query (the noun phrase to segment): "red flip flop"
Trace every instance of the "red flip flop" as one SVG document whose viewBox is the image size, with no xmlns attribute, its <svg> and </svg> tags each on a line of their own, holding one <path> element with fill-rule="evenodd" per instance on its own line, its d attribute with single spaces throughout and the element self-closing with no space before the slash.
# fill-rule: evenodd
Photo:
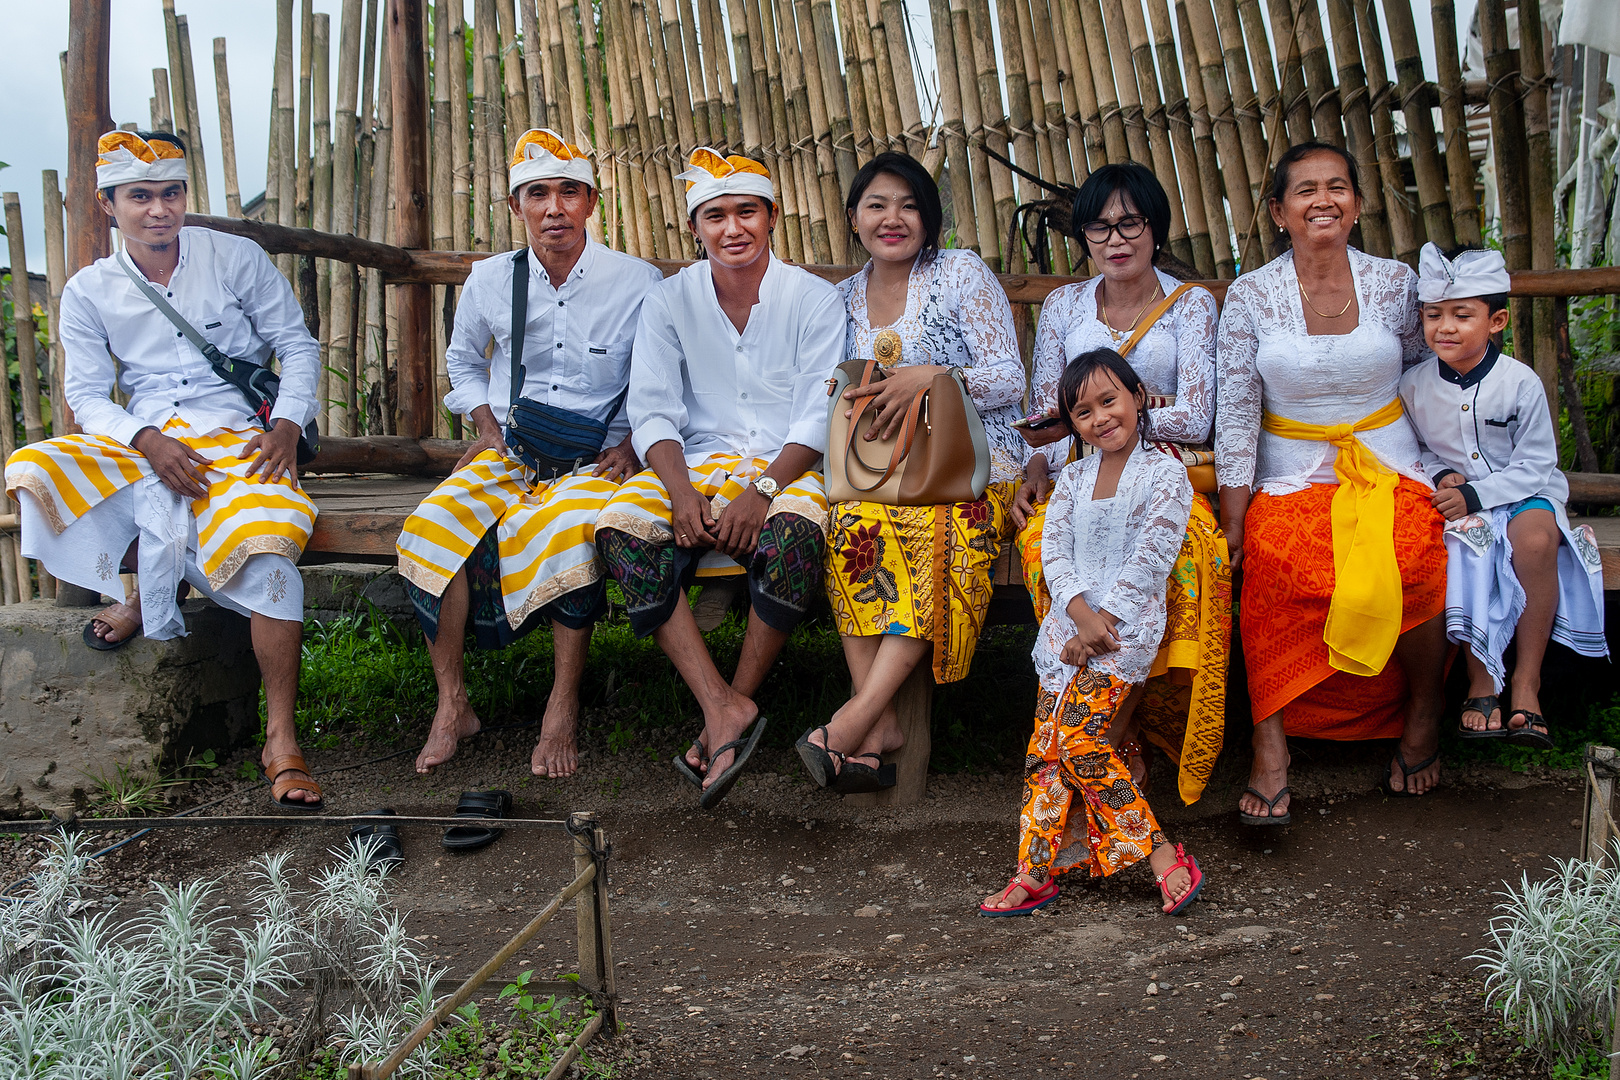
<svg viewBox="0 0 1620 1080">
<path fill-rule="evenodd" d="M 992 908 L 983 903 L 979 904 L 979 914 L 988 917 L 1002 917 L 1027 916 L 1039 909 L 1046 907 L 1057 899 L 1059 894 L 1059 887 L 1055 878 L 1050 878 L 1040 887 L 1032 891 L 1015 877 L 1002 892 L 999 898 L 1005 900 L 1014 888 L 1024 888 L 1027 894 L 1025 903 L 1016 906 L 1005 908 Z"/>
<path fill-rule="evenodd" d="M 1164 913 L 1171 915 L 1178 914 L 1188 907 L 1201 891 L 1202 875 L 1195 858 L 1185 853 L 1183 845 L 1177 843 L 1174 848 L 1178 859 L 1163 875 L 1156 875 L 1155 879 L 1165 900 Z M 1191 886 L 1179 902 L 1175 901 L 1164 883 L 1166 878 L 1178 868 L 1184 868 L 1189 872 Z"/>
</svg>

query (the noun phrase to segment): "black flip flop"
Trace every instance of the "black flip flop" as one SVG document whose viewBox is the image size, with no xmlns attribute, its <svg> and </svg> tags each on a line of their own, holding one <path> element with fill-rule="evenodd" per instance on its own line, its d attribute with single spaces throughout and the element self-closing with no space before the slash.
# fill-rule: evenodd
<svg viewBox="0 0 1620 1080">
<path fill-rule="evenodd" d="M 827 726 L 823 725 L 805 732 L 797 741 L 795 747 L 810 777 L 822 788 L 828 788 L 833 784 L 847 760 L 846 756 L 841 752 L 811 743 L 809 737 L 817 732 L 822 733 L 824 741 L 828 739 Z M 835 756 L 837 760 L 836 768 L 834 761 Z"/>
<path fill-rule="evenodd" d="M 1507 718 L 1509 722 L 1514 716 L 1523 715 L 1527 721 L 1524 727 L 1516 728 L 1504 727 L 1504 733 L 1510 743 L 1538 749 L 1552 749 L 1556 745 L 1550 734 L 1550 726 L 1542 715 L 1521 708 L 1511 710 Z"/>
<path fill-rule="evenodd" d="M 897 782 L 897 766 L 892 763 L 883 763 L 878 754 L 846 755 L 842 768 L 830 786 L 831 790 L 841 795 L 873 793 L 894 787 Z M 860 758 L 876 759 L 879 763 L 877 768 L 859 762 Z"/>
<path fill-rule="evenodd" d="M 1395 755 L 1390 764 L 1397 765 L 1402 769 L 1403 781 L 1409 779 L 1411 775 L 1424 770 L 1438 760 L 1439 754 L 1438 750 L 1416 765 L 1407 765 L 1398 746 Z M 1394 798 L 1421 798 L 1423 795 L 1413 793 L 1408 790 L 1395 790 L 1389 783 L 1388 771 L 1386 767 L 1381 777 L 1380 784 L 1381 789 L 1386 796 Z"/>
<path fill-rule="evenodd" d="M 397 827 L 390 824 L 358 825 L 352 828 L 349 834 L 349 843 L 364 859 L 367 870 L 386 874 L 398 868 L 405 861 L 402 843 Z M 397 813 L 391 806 L 364 812 L 365 816 L 392 816 Z"/>
<path fill-rule="evenodd" d="M 710 763 L 728 751 L 735 751 L 733 762 L 700 795 L 700 807 L 706 810 L 718 805 L 729 792 L 739 778 L 742 770 L 757 746 L 767 724 L 766 718 L 762 714 L 755 721 L 747 737 L 733 740 L 716 749 L 709 757 Z"/>
<path fill-rule="evenodd" d="M 683 754 L 676 754 L 672 761 L 677 772 L 685 779 L 696 787 L 702 788 L 704 778 L 703 774 L 694 769 Z M 701 737 L 692 740 L 692 746 L 698 750 L 700 761 L 705 772 L 711 759 L 704 748 Z"/>
<path fill-rule="evenodd" d="M 1461 712 L 1476 711 L 1485 717 L 1487 724 L 1492 712 L 1500 712 L 1500 701 L 1497 695 L 1486 695 L 1466 699 L 1462 704 Z M 1459 723 L 1459 737 L 1463 739 L 1489 739 L 1506 737 L 1509 733 L 1503 718 L 1502 726 L 1496 729 L 1471 729 Z"/>
<path fill-rule="evenodd" d="M 1257 827 L 1285 825 L 1291 823 L 1291 812 L 1286 811 L 1279 815 L 1275 813 L 1276 804 L 1291 793 L 1291 787 L 1285 786 L 1269 799 L 1254 787 L 1246 787 L 1245 792 L 1254 796 L 1268 807 L 1268 816 L 1252 815 L 1239 811 L 1240 824 Z"/>
<path fill-rule="evenodd" d="M 472 819 L 497 820 L 510 816 L 513 800 L 511 793 L 504 790 L 462 792 L 454 817 Z M 457 826 L 446 829 L 440 843 L 446 850 L 461 853 L 474 851 L 490 845 L 504 833 L 504 829 L 476 826 Z"/>
</svg>

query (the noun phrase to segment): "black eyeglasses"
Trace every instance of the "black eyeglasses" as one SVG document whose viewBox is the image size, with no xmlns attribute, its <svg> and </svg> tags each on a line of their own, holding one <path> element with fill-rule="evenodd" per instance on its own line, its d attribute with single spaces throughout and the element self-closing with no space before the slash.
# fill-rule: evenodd
<svg viewBox="0 0 1620 1080">
<path fill-rule="evenodd" d="M 1130 240 L 1138 238 L 1148 226 L 1148 221 L 1144 216 L 1131 215 L 1122 218 L 1113 224 L 1098 220 L 1085 223 L 1080 230 L 1088 243 L 1103 244 L 1109 240 L 1110 234 L 1117 230 L 1121 239 Z"/>
</svg>

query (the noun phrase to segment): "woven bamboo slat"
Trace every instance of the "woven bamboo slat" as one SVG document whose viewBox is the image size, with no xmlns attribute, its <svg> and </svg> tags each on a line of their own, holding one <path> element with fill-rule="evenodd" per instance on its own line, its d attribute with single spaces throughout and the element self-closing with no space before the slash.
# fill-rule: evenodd
<svg viewBox="0 0 1620 1080">
<path fill-rule="evenodd" d="M 1350 0 L 1327 0 L 1339 83 L 1339 91 L 1350 151 L 1357 161 L 1363 192 L 1363 208 L 1360 224 L 1363 249 L 1376 256 L 1387 258 L 1393 254 L 1383 185 L 1379 180 L 1377 149 L 1355 17 Z"/>
<path fill-rule="evenodd" d="M 1416 230 L 1412 204 L 1407 195 L 1398 157 L 1390 102 L 1395 91 L 1388 80 L 1381 34 L 1376 13 L 1370 0 L 1349 0 L 1353 7 L 1364 69 L 1371 98 L 1369 106 L 1373 125 L 1378 174 L 1363 177 L 1363 184 L 1380 183 L 1385 203 L 1393 256 L 1415 267 L 1420 243 Z"/>
<path fill-rule="evenodd" d="M 1399 91 L 1427 238 L 1446 250 L 1455 245 L 1445 170 L 1438 151 L 1429 91 L 1425 79 L 1411 6 L 1399 0 L 1393 3 L 1385 1 L 1384 12 L 1395 60 Z"/>
<path fill-rule="evenodd" d="M 1135 71 L 1135 81 L 1142 104 L 1143 116 L 1151 152 L 1151 165 L 1157 179 L 1169 197 L 1171 216 L 1168 244 L 1171 255 L 1184 263 L 1192 265 L 1193 255 L 1169 131 L 1168 120 L 1155 73 L 1152 44 L 1139 0 L 1125 0 L 1121 5 Z"/>
<path fill-rule="evenodd" d="M 1455 29 L 1455 8 L 1452 0 L 1432 0 L 1431 9 L 1436 55 L 1437 76 L 1443 124 L 1449 198 L 1452 212 L 1454 235 L 1459 243 L 1479 245 L 1481 241 L 1480 217 L 1475 189 L 1475 167 L 1469 152 L 1464 94 Z M 1566 90 L 1566 104 L 1561 113 L 1566 116 L 1568 112 Z M 1561 156 L 1559 170 L 1564 167 Z"/>
</svg>

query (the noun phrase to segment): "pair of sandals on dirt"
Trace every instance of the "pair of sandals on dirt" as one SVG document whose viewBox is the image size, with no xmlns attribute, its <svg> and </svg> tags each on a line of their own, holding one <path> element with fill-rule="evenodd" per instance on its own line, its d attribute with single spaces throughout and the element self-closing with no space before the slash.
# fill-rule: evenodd
<svg viewBox="0 0 1620 1080">
<path fill-rule="evenodd" d="M 1463 702 L 1462 711 L 1464 717 L 1471 713 L 1477 714 L 1483 721 L 1479 727 L 1472 727 L 1465 723 L 1460 724 L 1459 734 L 1462 739 L 1485 739 L 1504 738 L 1513 744 L 1539 749 L 1552 749 L 1555 744 L 1550 734 L 1550 725 L 1541 714 L 1522 707 L 1512 707 L 1504 718 L 1500 699 L 1496 694 L 1468 698 Z M 1513 721 L 1522 717 L 1524 721 L 1516 726 Z"/>
<path fill-rule="evenodd" d="M 1038 882 L 1030 875 L 1013 876 L 1004 890 L 992 899 L 1001 906 L 993 906 L 989 898 L 978 906 L 980 916 L 996 918 L 1028 916 L 1058 900 L 1060 889 L 1055 875 Z M 1196 858 L 1185 852 L 1184 846 L 1178 842 L 1174 847 L 1176 860 L 1164 873 L 1155 875 L 1154 879 L 1164 900 L 1161 910 L 1166 915 L 1175 916 L 1187 909 L 1201 892 L 1203 877 Z M 1184 891 L 1177 893 L 1168 885 L 1168 878 L 1178 870 L 1186 870 L 1188 881 Z M 1013 903 L 1014 890 L 1022 890 L 1023 900 Z"/>
<path fill-rule="evenodd" d="M 404 849 L 397 826 L 385 823 L 358 825 L 350 830 L 349 843 L 365 861 L 368 870 L 386 874 L 404 862 Z M 514 796 L 506 790 L 464 791 L 459 798 L 454 817 L 471 821 L 494 821 L 511 817 Z M 447 827 L 441 839 L 441 848 L 454 854 L 466 854 L 487 847 L 504 834 L 505 830 L 485 824 Z M 391 817 L 398 813 L 392 806 L 364 812 L 362 816 Z"/>
</svg>

